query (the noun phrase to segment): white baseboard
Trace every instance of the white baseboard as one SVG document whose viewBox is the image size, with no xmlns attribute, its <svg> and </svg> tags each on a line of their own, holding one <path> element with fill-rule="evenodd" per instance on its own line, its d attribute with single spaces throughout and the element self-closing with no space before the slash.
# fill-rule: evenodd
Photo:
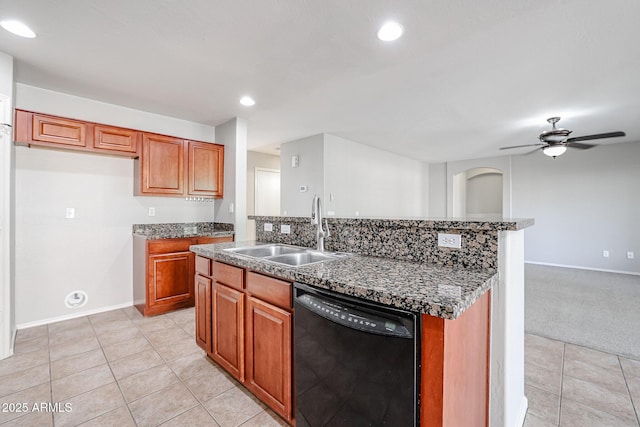
<svg viewBox="0 0 640 427">
<path fill-rule="evenodd" d="M 16 330 L 24 329 L 58 322 L 100 313 L 113 310 L 118 309 L 129 307 L 133 305 L 133 301 L 129 302 L 112 306 L 98 308 L 90 310 L 83 311 L 61 316 L 54 317 L 26 323 L 16 325 Z"/>
<path fill-rule="evenodd" d="M 540 262 L 529 261 L 525 261 L 525 264 L 529 264 L 549 266 L 556 267 L 569 268 L 585 270 L 613 273 L 632 275 L 640 275 L 640 273 L 627 271 L 604 269 L 589 267 L 569 265 L 559 264 Z"/>
</svg>

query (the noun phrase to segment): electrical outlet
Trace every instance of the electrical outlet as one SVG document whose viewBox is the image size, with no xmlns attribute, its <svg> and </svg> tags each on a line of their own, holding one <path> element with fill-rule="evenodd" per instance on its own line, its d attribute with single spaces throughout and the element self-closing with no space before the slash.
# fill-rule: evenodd
<svg viewBox="0 0 640 427">
<path fill-rule="evenodd" d="M 602 256 L 606 258 L 610 257 L 609 256 L 609 251 L 607 250 L 603 250 L 603 254 Z"/>
<path fill-rule="evenodd" d="M 458 248 L 457 249 L 461 248 L 461 235 L 457 234 L 452 234 L 438 233 L 438 247 Z"/>
<path fill-rule="evenodd" d="M 148 216 L 152 217 L 156 215 L 156 212 L 154 207 L 149 207 L 148 210 Z"/>
<path fill-rule="evenodd" d="M 183 229 L 184 234 L 197 234 L 197 226 L 184 226 Z"/>
<path fill-rule="evenodd" d="M 634 252 L 632 251 L 628 251 L 627 254 L 627 259 L 634 259 Z"/>
<path fill-rule="evenodd" d="M 290 225 L 286 225 L 282 224 L 280 228 L 280 232 L 284 234 L 290 234 L 291 232 Z"/>
<path fill-rule="evenodd" d="M 66 219 L 71 219 L 75 218 L 75 208 L 66 208 Z"/>
<path fill-rule="evenodd" d="M 269 223 L 265 223 L 264 226 L 264 231 L 269 231 L 269 232 L 273 231 L 273 224 Z"/>
</svg>

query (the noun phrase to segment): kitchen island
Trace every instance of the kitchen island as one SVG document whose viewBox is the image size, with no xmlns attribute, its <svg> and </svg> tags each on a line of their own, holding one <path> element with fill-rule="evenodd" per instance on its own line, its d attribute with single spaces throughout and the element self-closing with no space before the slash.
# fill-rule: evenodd
<svg viewBox="0 0 640 427">
<path fill-rule="evenodd" d="M 191 246 L 196 255 L 221 264 L 238 267 L 244 271 L 285 280 L 289 283 L 296 281 L 361 299 L 421 313 L 422 337 L 420 392 L 420 426 L 467 425 L 515 426 L 526 411 L 523 381 L 523 329 L 515 328 L 524 312 L 517 307 L 522 296 L 522 277 L 518 277 L 518 264 L 522 262 L 522 230 L 532 224 L 532 220 L 388 220 L 330 219 L 329 224 L 335 239 L 327 239 L 327 249 L 354 252 L 353 256 L 295 268 L 287 267 L 236 254 L 225 249 L 255 245 L 256 241 Z M 314 246 L 307 218 L 256 217 L 259 241 Z M 442 248 L 437 245 L 438 233 L 460 234 L 463 242 L 460 249 Z M 282 225 L 288 225 L 292 233 L 279 233 Z M 292 414 L 284 417 L 291 422 Z M 514 287 L 507 292 L 504 287 Z"/>
</svg>

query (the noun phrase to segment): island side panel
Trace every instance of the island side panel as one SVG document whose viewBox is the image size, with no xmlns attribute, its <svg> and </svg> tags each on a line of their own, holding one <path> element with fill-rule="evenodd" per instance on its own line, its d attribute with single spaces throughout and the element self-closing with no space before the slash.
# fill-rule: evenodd
<svg viewBox="0 0 640 427">
<path fill-rule="evenodd" d="M 490 368 L 490 290 L 456 320 L 445 320 L 444 387 L 443 417 L 445 422 L 443 426 L 452 427 L 456 426 L 485 427 L 489 425 L 489 390 Z"/>
<path fill-rule="evenodd" d="M 524 394 L 524 230 L 499 232 L 499 283 L 492 290 L 491 361 L 491 386 L 490 427 L 519 427 L 523 425 L 528 405 L 527 399 Z"/>
<path fill-rule="evenodd" d="M 456 320 L 447 320 L 427 315 L 422 315 L 422 346 L 420 427 L 426 427 L 486 427 L 488 423 L 489 408 L 490 302 L 490 290 Z"/>
</svg>

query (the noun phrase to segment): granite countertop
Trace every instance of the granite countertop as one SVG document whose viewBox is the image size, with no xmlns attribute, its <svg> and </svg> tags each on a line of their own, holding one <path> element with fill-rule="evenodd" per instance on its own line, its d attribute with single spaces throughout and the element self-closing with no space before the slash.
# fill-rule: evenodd
<svg viewBox="0 0 640 427">
<path fill-rule="evenodd" d="M 133 224 L 133 235 L 142 237 L 148 240 L 152 240 L 172 238 L 212 237 L 222 237 L 234 235 L 233 224 L 229 224 L 208 222 L 193 222 L 189 223 L 173 223 L 151 224 Z"/>
<path fill-rule="evenodd" d="M 368 256 L 356 255 L 299 267 L 289 267 L 263 260 L 233 253 L 223 250 L 229 248 L 253 246 L 265 243 L 255 242 L 232 242 L 218 244 L 192 245 L 190 250 L 199 255 L 279 277 L 331 290 L 343 294 L 356 297 L 415 312 L 427 314 L 446 319 L 455 319 L 467 309 L 498 281 L 497 273 L 484 271 L 433 266 L 428 264 Z"/>
</svg>

